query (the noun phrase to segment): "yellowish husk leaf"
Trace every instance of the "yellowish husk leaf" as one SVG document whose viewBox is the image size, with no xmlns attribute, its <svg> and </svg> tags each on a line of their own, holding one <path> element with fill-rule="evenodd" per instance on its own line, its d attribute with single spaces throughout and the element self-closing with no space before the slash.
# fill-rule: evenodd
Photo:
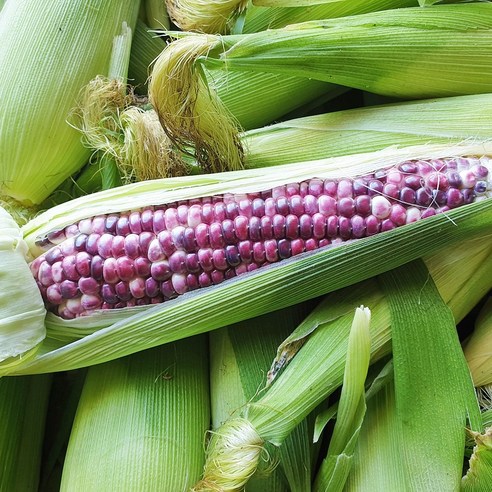
<svg viewBox="0 0 492 492">
<path fill-rule="evenodd" d="M 486 492 L 492 489 L 492 428 L 487 428 L 483 434 L 475 432 L 471 432 L 476 442 L 469 464 L 469 469 L 463 478 L 461 484 L 461 492 Z"/>
<path fill-rule="evenodd" d="M 46 337 L 46 331 L 44 323 L 46 312 L 40 292 L 31 274 L 26 258 L 28 248 L 23 238 L 19 227 L 8 213 L 0 206 L 0 313 L 0 363 L 12 365 L 22 362 L 22 358 L 34 349 Z"/>
<path fill-rule="evenodd" d="M 464 351 L 472 376 L 475 386 L 483 386 L 492 384 L 492 298 L 489 298 L 483 307 L 476 321 L 475 328 L 471 336 L 465 346 Z"/>
</svg>

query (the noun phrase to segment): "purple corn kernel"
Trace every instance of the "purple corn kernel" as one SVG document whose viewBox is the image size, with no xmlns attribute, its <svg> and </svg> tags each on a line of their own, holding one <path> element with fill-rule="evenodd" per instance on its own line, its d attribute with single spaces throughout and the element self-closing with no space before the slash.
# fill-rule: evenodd
<svg viewBox="0 0 492 492">
<path fill-rule="evenodd" d="M 123 236 L 125 236 L 131 232 L 128 217 L 127 215 L 122 215 L 118 220 L 116 224 L 116 234 Z"/>
<path fill-rule="evenodd" d="M 65 280 L 58 285 L 60 285 L 60 289 L 61 295 L 63 299 L 71 299 L 77 297 L 78 292 L 79 292 L 77 283 L 70 280 Z"/>
<path fill-rule="evenodd" d="M 30 264 L 31 270 L 49 309 L 68 320 L 98 310 L 159 303 L 199 288 L 218 284 L 230 278 L 303 253 L 349 240 L 364 238 L 438 214 L 490 195 L 489 158 L 456 158 L 409 161 L 353 179 L 312 179 L 250 194 L 227 194 L 181 201 L 117 214 L 110 214 L 84 219 L 63 229 L 51 232 L 37 242 L 46 252 Z"/>
<path fill-rule="evenodd" d="M 103 270 L 103 277 L 105 282 L 110 284 L 114 284 L 120 280 L 117 271 L 117 260 L 114 258 L 108 258 L 104 261 Z"/>
<path fill-rule="evenodd" d="M 119 216 L 117 215 L 111 214 L 113 215 L 109 215 L 106 217 L 105 226 L 105 232 L 109 233 L 114 234 L 116 229 L 116 223 L 118 222 Z"/>
<path fill-rule="evenodd" d="M 98 294 L 99 291 L 101 286 L 100 285 L 98 281 L 91 277 L 84 277 L 79 280 L 78 285 L 79 288 L 82 294 L 93 295 Z"/>
<path fill-rule="evenodd" d="M 51 267 L 51 273 L 54 284 L 58 284 L 60 283 L 67 278 L 66 277 L 61 261 L 59 261 L 54 263 Z M 89 276 L 91 270 L 89 268 Z"/>
<path fill-rule="evenodd" d="M 126 238 L 122 236 L 118 236 L 113 236 L 113 238 L 111 244 L 111 255 L 114 257 L 118 257 L 126 255 L 125 250 L 125 246 Z M 131 236 L 126 236 L 129 237 Z"/>
</svg>

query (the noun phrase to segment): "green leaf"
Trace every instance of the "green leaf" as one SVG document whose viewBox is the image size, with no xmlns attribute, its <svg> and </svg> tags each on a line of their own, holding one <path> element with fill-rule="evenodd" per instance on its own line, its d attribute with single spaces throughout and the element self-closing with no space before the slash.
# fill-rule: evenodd
<svg viewBox="0 0 492 492">
<path fill-rule="evenodd" d="M 364 384 L 369 366 L 371 341 L 369 332 L 370 310 L 362 307 L 357 308 L 349 336 L 343 384 L 339 402 L 336 422 L 329 445 L 327 456 L 321 465 L 315 481 L 314 490 L 320 492 L 329 492 L 342 491 L 352 464 L 353 455 L 366 410 L 364 390 Z"/>
<path fill-rule="evenodd" d="M 361 429 L 351 471 L 347 480 L 345 492 L 371 492 L 377 490 L 393 491 L 410 489 L 406 488 L 406 481 L 402 465 L 402 450 L 403 446 L 396 416 L 394 386 L 392 376 L 372 397 L 367 399 L 367 409 L 364 422 Z"/>
<path fill-rule="evenodd" d="M 465 429 L 468 420 L 473 429 L 481 429 L 481 419 L 472 381 L 459 341 L 452 313 L 442 300 L 427 270 L 421 261 L 416 261 L 380 276 L 379 282 L 389 303 L 392 322 L 392 337 L 395 379 L 396 415 L 403 445 L 401 462 L 404 469 L 406 482 L 411 490 L 456 490 L 459 486 L 464 455 Z"/>
<path fill-rule="evenodd" d="M 62 491 L 83 490 L 88 491 L 111 490 L 142 490 L 187 491 L 199 477 L 205 459 L 203 443 L 210 421 L 209 381 L 208 372 L 208 340 L 206 334 L 194 338 L 155 348 L 146 352 L 92 367 L 88 370 L 71 433 L 64 464 L 61 486 Z"/>
</svg>

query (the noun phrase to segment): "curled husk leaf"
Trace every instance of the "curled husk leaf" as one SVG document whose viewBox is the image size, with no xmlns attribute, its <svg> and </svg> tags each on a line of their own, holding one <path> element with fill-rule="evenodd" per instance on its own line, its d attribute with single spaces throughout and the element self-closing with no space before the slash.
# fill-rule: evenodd
<svg viewBox="0 0 492 492">
<path fill-rule="evenodd" d="M 12 217 L 4 208 L 0 207 L 0 311 L 2 315 L 0 322 L 0 365 L 15 365 L 23 359 L 34 352 L 37 346 L 46 337 L 46 331 L 44 321 L 46 312 L 39 288 L 33 278 L 26 259 L 28 248 L 23 238 L 19 227 Z"/>
</svg>

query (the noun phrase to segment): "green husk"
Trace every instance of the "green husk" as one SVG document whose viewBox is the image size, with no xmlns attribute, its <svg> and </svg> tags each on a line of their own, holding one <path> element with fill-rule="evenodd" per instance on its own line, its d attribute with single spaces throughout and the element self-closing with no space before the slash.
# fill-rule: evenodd
<svg viewBox="0 0 492 492">
<path fill-rule="evenodd" d="M 246 35 L 221 36 L 182 34 L 166 48 L 155 62 L 149 87 L 150 99 L 166 132 L 178 148 L 195 147 L 196 160 L 217 169 L 227 161 L 235 169 L 242 161 L 244 151 L 236 132 L 236 122 L 215 93 L 207 87 L 202 68 L 228 71 L 265 72 L 309 78 L 342 85 L 388 96 L 404 98 L 427 98 L 492 92 L 492 54 L 489 48 L 492 41 L 492 5 L 487 3 L 447 5 L 424 8 L 404 8 L 340 18 L 307 22 Z"/>
<path fill-rule="evenodd" d="M 217 0 L 206 2 L 198 0 L 165 0 L 170 14 L 174 22 L 181 30 L 217 34 L 256 32 L 310 20 L 332 18 L 394 8 L 417 6 L 417 0 L 332 0 L 274 1 L 255 0 L 251 2 L 243 0 Z"/>
<path fill-rule="evenodd" d="M 41 466 L 41 474 L 38 492 L 50 492 L 59 491 L 65 455 L 75 415 L 82 390 L 87 370 L 82 370 L 62 372 L 53 375 L 51 388 L 50 399 L 48 404 L 43 445 L 43 454 Z"/>
<path fill-rule="evenodd" d="M 352 466 L 353 456 L 362 423 L 364 419 L 366 408 L 364 385 L 368 370 L 370 358 L 370 336 L 369 332 L 370 316 L 370 310 L 362 306 L 356 309 L 348 340 L 347 353 L 342 388 L 338 406 L 336 422 L 329 443 L 327 455 L 320 466 L 314 485 L 314 491 L 334 492 L 343 490 L 346 480 Z"/>
<path fill-rule="evenodd" d="M 48 375 L 14 378 L 0 378 L 0 490 L 5 492 L 17 490 L 25 492 L 37 492 L 39 483 L 41 459 L 46 413 L 49 397 L 52 377 Z"/>
<path fill-rule="evenodd" d="M 261 454 L 261 448 L 266 441 L 279 446 L 301 419 L 342 382 L 348 336 L 355 306 L 361 303 L 371 307 L 371 357 L 373 362 L 391 351 L 391 312 L 388 302 L 380 290 L 376 281 L 371 280 L 332 294 L 325 299 L 303 322 L 283 344 L 285 350 L 276 358 L 279 362 L 292 343 L 304 339 L 304 344 L 261 398 L 245 407 L 239 417 L 231 419 L 216 433 L 208 454 L 206 469 L 202 484 L 221 483 L 224 479 L 229 485 L 231 490 L 239 489 L 254 472 Z M 474 297 L 462 299 L 459 308 L 446 284 L 442 284 L 438 274 L 440 267 L 434 273 L 431 268 L 429 277 L 433 277 L 441 295 L 455 315 L 459 311 L 470 310 L 480 298 L 467 289 L 468 278 L 475 282 L 479 274 L 482 290 L 490 288 L 490 272 L 482 276 L 481 267 L 465 274 L 461 268 L 467 269 L 467 262 L 452 264 L 452 273 L 462 280 L 461 287 Z M 222 475 L 221 468 L 227 469 L 231 463 L 238 472 L 227 477 Z M 426 275 L 423 286 L 419 282 L 419 288 L 425 288 L 425 281 L 432 282 Z M 245 454 L 237 453 L 236 449 L 249 450 Z M 457 402 L 462 405 L 464 398 L 459 397 Z M 492 268 L 492 262 L 488 260 L 488 268 Z M 452 251 L 448 250 L 447 254 L 452 257 Z M 481 249 L 484 245 L 477 242 Z M 476 426 L 476 420 L 471 423 Z"/>
<path fill-rule="evenodd" d="M 170 25 L 169 15 L 168 14 L 165 0 L 143 0 L 142 3 L 145 10 L 146 18 L 146 22 L 149 27 L 153 29 L 169 29 Z"/>
<path fill-rule="evenodd" d="M 451 311 L 442 299 L 427 270 L 422 263 L 414 262 L 380 276 L 378 280 L 388 301 L 391 315 L 395 386 L 397 432 L 401 434 L 400 442 L 404 443 L 400 459 L 404 469 L 406 487 L 411 490 L 457 490 L 461 481 L 465 442 L 465 425 L 476 431 L 481 430 L 482 423 L 474 388 L 456 331 L 456 323 Z"/>
<path fill-rule="evenodd" d="M 270 2 L 254 0 L 253 5 L 247 9 L 242 29 L 243 33 L 259 32 L 268 29 L 274 29 L 297 23 L 318 19 L 336 18 L 396 8 L 413 7 L 417 6 L 417 0 L 314 0 L 314 2 L 293 0 L 282 0 Z"/>
<path fill-rule="evenodd" d="M 16 373 L 47 372 L 72 369 L 103 362 L 161 344 L 214 329 L 310 299 L 358 282 L 417 258 L 438 251 L 445 246 L 480 235 L 484 237 L 492 232 L 492 201 L 483 200 L 385 233 L 309 253 L 232 279 L 221 285 L 199 290 L 160 305 L 105 311 L 76 320 L 63 320 L 50 313 L 46 319 L 49 336 L 34 359 L 21 368 L 15 368 Z M 463 155 L 460 151 L 487 150 L 482 145 L 474 147 L 426 148 L 390 149 L 384 152 L 310 163 L 309 167 L 295 165 L 264 169 L 214 175 L 194 176 L 134 184 L 80 198 L 54 208 L 39 216 L 22 229 L 34 257 L 43 251 L 35 242 L 49 233 L 85 217 L 196 197 L 228 192 L 248 192 L 268 188 L 286 182 L 299 182 L 310 177 L 339 176 L 339 169 L 344 168 L 344 175 L 360 174 L 398 162 L 403 158 L 433 158 L 448 155 Z"/>
<path fill-rule="evenodd" d="M 492 132 L 492 124 L 489 116 L 492 110 L 492 94 L 479 94 L 390 104 L 339 111 L 290 120 L 245 132 L 241 136 L 241 142 L 245 149 L 245 167 L 251 168 L 278 165 L 294 161 L 301 161 L 360 152 L 376 151 L 391 145 L 404 146 L 433 143 L 452 144 L 462 141 L 488 140 Z"/>
<path fill-rule="evenodd" d="M 213 429 L 217 428 L 232 415 L 238 413 L 247 402 L 259 396 L 267 372 L 277 346 L 295 327 L 309 311 L 312 303 L 303 303 L 211 332 L 210 336 L 211 356 L 211 392 Z M 246 488 L 247 492 L 259 491 L 272 492 L 276 490 L 298 492 L 309 490 L 311 482 L 311 461 L 317 457 L 317 448 L 311 449 L 310 443 L 312 431 L 312 421 L 304 420 L 291 434 L 282 447 L 277 450 L 271 448 L 271 458 L 276 466 L 266 463 L 266 470 L 259 470 L 251 479 Z"/>
<path fill-rule="evenodd" d="M 351 472 L 348 477 L 345 490 L 349 492 L 356 491 L 369 491 L 385 487 L 389 490 L 399 490 L 405 482 L 404 470 L 401 464 L 401 450 L 403 445 L 400 439 L 401 435 L 395 431 L 396 426 L 395 397 L 393 378 L 390 379 L 367 403 L 367 409 L 365 419 L 360 432 Z"/>
<path fill-rule="evenodd" d="M 0 309 L 1 313 L 0 322 L 0 366 L 7 367 L 13 367 L 33 355 L 37 347 L 46 336 L 45 320 L 46 312 L 40 292 L 32 277 L 27 261 L 28 246 L 22 237 L 21 229 L 6 211 L 0 206 Z"/>
<path fill-rule="evenodd" d="M 164 39 L 157 34 L 152 32 L 142 19 L 137 19 L 132 45 L 128 70 L 128 81 L 134 87 L 136 94 L 147 95 L 147 83 L 150 72 L 150 67 L 153 61 L 166 46 Z"/>
<path fill-rule="evenodd" d="M 0 125 L 2 129 L 0 143 L 0 173 L 1 193 L 28 205 L 39 204 L 61 183 L 87 162 L 91 152 L 82 146 L 79 133 L 67 122 L 81 88 L 97 75 L 106 74 L 109 68 L 113 38 L 120 33 L 123 22 L 133 29 L 137 17 L 139 2 L 94 0 L 90 2 L 79 0 L 69 3 L 59 0 L 50 0 L 41 4 L 32 0 L 25 0 L 16 2 L 7 2 L 2 10 L 0 20 L 0 37 L 3 41 L 0 56 L 0 69 L 2 73 L 10 73 L 10 77 L 4 77 L 0 86 Z"/>
<path fill-rule="evenodd" d="M 187 491 L 200 474 L 204 458 L 204 437 L 210 421 L 210 410 L 208 378 L 208 343 L 206 335 L 159 347 L 146 352 L 89 369 L 77 411 L 66 455 L 60 491 L 85 490 L 154 490 Z"/>
</svg>

